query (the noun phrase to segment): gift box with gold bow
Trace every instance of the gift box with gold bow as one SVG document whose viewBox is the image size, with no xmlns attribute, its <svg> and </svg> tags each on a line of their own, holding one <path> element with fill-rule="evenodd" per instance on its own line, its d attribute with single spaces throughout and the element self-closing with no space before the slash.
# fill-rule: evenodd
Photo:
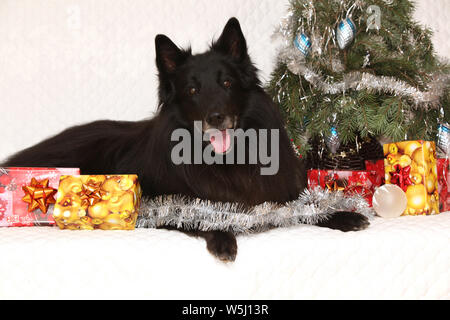
<svg viewBox="0 0 450 320">
<path fill-rule="evenodd" d="M 385 170 L 385 180 L 387 184 L 396 184 L 405 191 L 407 198 L 407 207 L 403 215 L 426 215 L 439 213 L 438 173 L 437 172 L 435 143 L 430 141 L 416 140 L 412 141 L 405 141 L 387 144 L 383 145 L 385 160 L 384 158 Z"/>
<path fill-rule="evenodd" d="M 55 208 L 53 212 L 53 216 L 58 226 L 62 229 L 81 229 L 90 230 L 94 229 L 115 230 L 134 230 L 140 204 L 141 190 L 137 175 L 69 175 L 61 177 L 56 200 Z"/>
<path fill-rule="evenodd" d="M 376 187 L 381 185 L 383 181 L 381 176 L 374 170 L 360 171 L 338 170 L 320 170 L 315 169 L 311 170 L 308 170 L 307 177 L 308 175 L 308 188 L 312 189 L 318 186 L 324 189 L 328 189 L 330 191 L 342 191 L 346 194 L 350 195 L 356 193 L 361 195 L 366 198 L 367 201 L 370 206 L 372 205 L 372 197 Z"/>
<path fill-rule="evenodd" d="M 25 226 L 48 226 L 56 224 L 52 217 L 53 208 L 55 201 L 55 196 L 58 186 L 60 176 L 70 174 L 79 174 L 79 169 L 75 168 L 0 168 L 0 227 L 8 226 L 12 227 Z"/>
</svg>

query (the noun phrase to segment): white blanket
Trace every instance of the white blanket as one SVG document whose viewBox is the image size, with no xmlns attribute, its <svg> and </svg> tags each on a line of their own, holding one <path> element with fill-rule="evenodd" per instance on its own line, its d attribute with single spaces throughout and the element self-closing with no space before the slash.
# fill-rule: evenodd
<svg viewBox="0 0 450 320">
<path fill-rule="evenodd" d="M 226 264 L 217 260 L 207 252 L 204 240 L 191 237 L 177 231 L 138 229 L 134 231 L 71 231 L 48 227 L 0 228 L 0 299 L 11 298 L 53 298 L 188 299 L 354 299 L 450 299 L 450 211 L 434 216 L 403 217 L 394 219 L 375 218 L 368 230 L 347 233 L 308 225 L 286 229 L 278 229 L 259 234 L 238 237 L 239 252 L 235 262 Z"/>
</svg>

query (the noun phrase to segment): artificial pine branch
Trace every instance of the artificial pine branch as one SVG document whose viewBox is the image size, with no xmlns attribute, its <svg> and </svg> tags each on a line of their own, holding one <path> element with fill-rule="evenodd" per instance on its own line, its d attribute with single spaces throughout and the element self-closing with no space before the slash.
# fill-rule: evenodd
<svg viewBox="0 0 450 320">
<path fill-rule="evenodd" d="M 291 18 L 281 23 L 284 29 L 280 33 L 289 45 L 280 51 L 280 56 L 267 89 L 279 106 L 286 121 L 286 127 L 295 145 L 299 146 L 308 137 L 329 136 L 332 125 L 336 127 L 343 142 L 354 141 L 356 136 L 383 136 L 393 140 L 416 139 L 435 140 L 438 122 L 449 122 L 450 114 L 450 66 L 439 61 L 434 53 L 431 38 L 431 31 L 421 26 L 412 19 L 414 9 L 413 2 L 406 0 L 391 1 L 379 0 L 364 1 L 360 0 L 315 0 L 292 0 L 290 7 Z M 294 62 L 313 71 L 331 85 L 344 80 L 352 72 L 358 74 L 367 73 L 378 79 L 395 79 L 394 84 L 402 84 L 395 88 L 387 86 L 376 89 L 355 86 L 345 92 L 327 93 L 311 79 L 295 73 L 289 64 Z M 334 38 L 338 23 L 347 17 L 347 12 L 351 12 L 351 18 L 358 30 L 353 42 L 343 50 L 339 49 Z M 293 45 L 294 39 L 301 32 L 311 38 L 312 48 L 309 56 L 303 57 Z M 379 6 L 381 13 L 381 25 L 378 30 L 366 30 L 369 15 L 366 11 L 369 5 Z M 418 101 L 417 95 L 407 92 L 400 94 L 408 86 L 419 92 L 431 90 L 439 96 L 434 102 Z M 300 153 L 310 149 L 308 145 L 301 145 Z M 432 86 L 437 83 L 443 88 L 439 91 L 439 86 Z M 335 118 L 335 123 L 330 122 Z"/>
</svg>

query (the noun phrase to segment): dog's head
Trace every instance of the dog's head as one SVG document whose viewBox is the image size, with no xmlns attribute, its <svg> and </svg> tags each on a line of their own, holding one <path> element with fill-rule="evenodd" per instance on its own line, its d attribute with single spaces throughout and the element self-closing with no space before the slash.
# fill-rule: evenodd
<svg viewBox="0 0 450 320">
<path fill-rule="evenodd" d="M 227 129 L 236 129 L 239 125 L 239 118 L 245 109 L 246 93 L 260 84 L 257 78 L 256 69 L 253 65 L 248 55 L 246 42 L 237 18 L 231 18 L 226 25 L 219 39 L 213 43 L 208 51 L 202 54 L 192 55 L 191 50 L 183 50 L 179 48 L 167 37 L 163 35 L 158 35 L 155 40 L 156 54 L 156 61 L 160 78 L 159 95 L 160 101 L 164 108 L 176 108 L 177 113 L 187 125 L 196 122 L 201 122 L 203 131 L 211 129 L 219 130 L 222 134 L 223 142 L 219 144 L 226 149 Z"/>
</svg>

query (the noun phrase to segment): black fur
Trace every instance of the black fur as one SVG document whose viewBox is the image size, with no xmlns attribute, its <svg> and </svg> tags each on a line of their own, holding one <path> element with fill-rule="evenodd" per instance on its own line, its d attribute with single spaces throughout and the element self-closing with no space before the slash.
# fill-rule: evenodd
<svg viewBox="0 0 450 320">
<path fill-rule="evenodd" d="M 212 44 L 210 50 L 203 54 L 192 55 L 190 50 L 179 49 L 170 39 L 163 35 L 158 35 L 155 40 L 157 65 L 159 72 L 159 112 L 153 119 L 136 122 L 112 121 L 99 121 L 70 128 L 55 136 L 10 157 L 2 166 L 80 167 L 82 174 L 138 173 L 144 196 L 155 196 L 165 194 L 177 194 L 224 202 L 238 202 L 249 207 L 267 201 L 282 203 L 295 199 L 306 186 L 305 169 L 302 162 L 295 155 L 286 132 L 278 109 L 263 89 L 257 77 L 257 71 L 248 56 L 246 42 L 237 19 L 231 18 L 227 24 L 220 38 Z M 178 128 L 185 128 L 193 132 L 193 121 L 209 119 L 212 114 L 235 117 L 238 129 L 280 129 L 279 170 L 275 175 L 261 175 L 259 171 L 261 165 L 219 165 L 191 164 L 173 165 L 170 156 L 174 142 L 170 141 L 171 133 Z M 230 232 L 199 232 L 195 235 L 205 237 L 208 250 L 224 261 L 234 260 L 237 252 L 236 240 Z M 367 227 L 367 220 L 359 214 L 348 213 L 337 220 L 333 219 L 320 225 L 339 229 L 344 231 L 361 229 Z"/>
</svg>

